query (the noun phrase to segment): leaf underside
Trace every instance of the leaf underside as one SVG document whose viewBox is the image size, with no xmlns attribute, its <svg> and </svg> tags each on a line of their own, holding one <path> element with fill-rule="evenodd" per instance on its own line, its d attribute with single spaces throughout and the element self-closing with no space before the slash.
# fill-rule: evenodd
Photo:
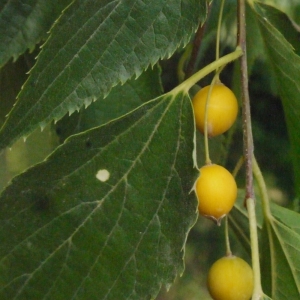
<svg viewBox="0 0 300 300">
<path fill-rule="evenodd" d="M 190 192 L 195 178 L 194 162 L 192 158 L 194 129 L 192 109 L 189 97 L 181 93 L 176 95 L 168 94 L 147 103 L 131 113 L 105 125 L 71 137 L 44 162 L 39 164 L 17 177 L 12 182 L 3 192 L 0 199 L 0 234 L 2 242 L 0 246 L 0 299 L 153 299 L 163 284 L 170 285 L 176 276 L 183 271 L 184 244 L 189 230 L 196 220 L 197 200 Z"/>
</svg>

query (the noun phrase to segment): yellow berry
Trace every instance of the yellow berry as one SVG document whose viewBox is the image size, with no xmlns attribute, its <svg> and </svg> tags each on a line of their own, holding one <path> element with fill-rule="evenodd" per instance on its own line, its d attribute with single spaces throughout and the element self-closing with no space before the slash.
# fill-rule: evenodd
<svg viewBox="0 0 300 300">
<path fill-rule="evenodd" d="M 253 291 L 253 273 L 252 269 L 247 262 L 240 258 L 235 256 L 227 256 L 218 260 L 214 263 L 210 269 L 208 274 L 207 283 L 208 289 L 211 295 L 214 300 L 248 300 L 251 298 Z"/>
<path fill-rule="evenodd" d="M 222 218 L 231 210 L 235 202 L 237 195 L 237 186 L 234 178 L 230 172 L 222 166 L 214 164 L 209 164 L 211 165 L 206 165 L 200 168 L 200 174 L 195 184 L 195 191 L 199 202 L 198 209 L 200 214 L 213 219 L 219 223 Z"/>
<path fill-rule="evenodd" d="M 232 126 L 235 121 L 237 117 L 238 111 L 238 103 L 236 98 L 233 92 L 227 87 L 221 83 L 218 83 L 213 86 L 208 104 L 208 113 L 207 122 L 208 136 L 211 137 L 219 135 L 225 132 Z M 193 105 L 195 118 L 196 126 L 200 132 L 204 133 L 205 115 L 206 102 L 210 87 L 210 85 L 201 89 L 194 97 L 192 101 Z"/>
</svg>

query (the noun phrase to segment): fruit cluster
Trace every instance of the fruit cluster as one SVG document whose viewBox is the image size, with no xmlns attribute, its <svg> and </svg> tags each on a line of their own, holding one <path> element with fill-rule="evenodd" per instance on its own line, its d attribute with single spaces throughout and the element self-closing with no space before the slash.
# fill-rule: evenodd
<svg viewBox="0 0 300 300">
<path fill-rule="evenodd" d="M 200 132 L 205 133 L 205 126 L 207 129 L 207 133 L 209 137 L 217 136 L 225 132 L 232 126 L 236 119 L 238 111 L 238 103 L 234 93 L 222 83 L 218 83 L 212 86 L 207 86 L 201 89 L 194 97 L 192 101 L 193 105 L 196 125 Z M 200 174 L 195 184 L 195 190 L 199 204 L 199 214 L 214 219 L 219 225 L 221 220 L 232 208 L 235 202 L 237 195 L 237 186 L 234 177 L 224 167 L 214 164 L 209 164 L 200 168 Z"/>
<path fill-rule="evenodd" d="M 233 125 L 237 117 L 238 111 L 238 103 L 234 93 L 222 83 L 218 83 L 212 86 L 207 86 L 201 89 L 194 97 L 192 101 L 193 105 L 196 125 L 197 129 L 208 137 L 213 137 L 224 133 Z M 214 220 L 219 226 L 223 217 L 229 213 L 235 203 L 237 196 L 237 186 L 234 178 L 230 172 L 222 166 L 210 163 L 210 162 L 200 168 L 200 173 L 194 187 L 198 202 L 198 210 L 200 214 Z M 209 272 L 207 282 L 208 289 L 214 300 L 249 300 L 253 292 L 253 273 L 251 267 L 242 259 L 230 254 L 214 262 Z"/>
</svg>

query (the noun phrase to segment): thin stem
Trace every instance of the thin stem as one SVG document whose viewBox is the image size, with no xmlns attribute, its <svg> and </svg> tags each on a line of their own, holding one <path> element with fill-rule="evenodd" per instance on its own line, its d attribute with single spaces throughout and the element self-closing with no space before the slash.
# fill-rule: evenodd
<svg viewBox="0 0 300 300">
<path fill-rule="evenodd" d="M 248 85 L 247 55 L 246 48 L 246 35 L 245 12 L 245 0 L 238 0 L 238 46 L 240 46 L 242 50 L 243 54 L 240 59 L 241 76 L 242 98 L 243 127 L 244 153 L 245 164 L 246 170 L 246 194 L 245 199 L 249 198 L 254 199 L 253 176 L 252 169 L 253 143 L 252 131 L 251 120 L 250 103 Z"/>
<path fill-rule="evenodd" d="M 267 191 L 267 188 L 262 174 L 258 164 L 254 156 L 253 158 L 253 170 L 255 178 L 257 182 L 260 194 L 262 206 L 263 213 L 265 220 L 265 225 L 268 233 L 268 237 L 270 246 L 271 256 L 272 265 L 275 265 L 274 258 L 274 256 L 271 250 L 275 248 L 272 230 L 272 218 L 273 218 L 270 207 L 270 203 Z M 272 286 L 272 289 L 274 289 L 274 286 Z M 272 295 L 273 293 L 275 291 L 272 291 Z"/>
<path fill-rule="evenodd" d="M 203 22 L 203 23 L 199 25 L 197 32 L 196 32 L 194 40 L 190 58 L 186 71 L 185 78 L 188 78 L 194 74 L 195 67 L 197 60 L 198 53 L 201 46 L 202 40 L 205 30 L 207 22 Z M 210 14 L 212 2 L 210 2 L 207 6 L 207 19 L 209 15 Z"/>
<path fill-rule="evenodd" d="M 272 215 L 270 207 L 270 203 L 269 199 L 266 185 L 265 181 L 255 157 L 253 157 L 253 172 L 258 185 L 259 190 L 262 203 L 263 214 L 266 219 L 269 220 L 272 218 Z"/>
<path fill-rule="evenodd" d="M 212 81 L 208 92 L 205 106 L 204 123 L 204 138 L 205 156 L 205 163 L 207 164 L 211 164 L 211 161 L 209 153 L 209 149 L 208 134 L 208 111 L 209 103 L 212 91 L 214 85 L 216 80 L 216 76 L 215 75 Z"/>
<path fill-rule="evenodd" d="M 242 155 L 238 161 L 232 173 L 233 177 L 236 177 L 237 175 L 237 174 L 243 165 L 244 163 L 244 158 Z"/>
<path fill-rule="evenodd" d="M 230 243 L 229 234 L 228 217 L 226 214 L 225 219 L 225 235 L 226 251 L 226 256 L 231 256 L 232 254 Z"/>
<path fill-rule="evenodd" d="M 251 254 L 252 258 L 252 266 L 254 277 L 254 288 L 253 292 L 252 299 L 260 299 L 263 294 L 261 283 L 260 265 L 259 256 L 258 235 L 257 230 L 257 226 L 255 208 L 255 203 L 254 199 L 250 198 L 249 197 L 246 201 L 246 205 L 248 213 L 249 220 L 250 234 Z"/>
<path fill-rule="evenodd" d="M 216 46 L 216 60 L 218 60 L 220 56 L 220 37 L 221 31 L 222 19 L 224 6 L 225 0 L 222 0 L 221 3 L 220 12 L 219 10 L 218 25 L 217 29 Z M 218 71 L 217 69 L 216 71 Z"/>
<path fill-rule="evenodd" d="M 243 54 L 241 48 L 237 47 L 235 51 L 226 55 L 215 61 L 206 66 L 187 79 L 171 91 L 170 92 L 171 94 L 175 94 L 181 91 L 183 91 L 188 92 L 190 88 L 194 85 L 200 80 L 206 76 L 210 73 L 223 66 L 233 61 L 238 58 Z"/>
<path fill-rule="evenodd" d="M 184 67 L 186 63 L 190 58 L 192 50 L 192 44 L 188 44 L 178 63 L 177 72 L 178 81 L 180 82 L 180 83 L 184 81 L 185 77 L 186 76 L 184 71 Z"/>
<path fill-rule="evenodd" d="M 254 289 L 252 299 L 260 299 L 263 294 L 261 283 L 261 279 L 259 255 L 259 250 L 256 218 L 253 180 L 252 166 L 253 150 L 254 150 L 252 132 L 251 121 L 250 102 L 248 86 L 247 54 L 246 49 L 246 26 L 245 21 L 246 17 L 245 4 L 245 0 L 238 0 L 238 46 L 240 46 L 243 52 L 243 56 L 240 58 L 241 78 L 242 99 L 243 127 L 244 156 L 246 171 L 246 191 L 245 202 L 248 212 L 250 232 L 250 239 L 252 259 L 252 264 L 254 276 Z"/>
<path fill-rule="evenodd" d="M 204 124 L 204 138 L 205 156 L 205 160 L 206 164 L 211 164 L 211 161 L 209 153 L 208 131 L 208 119 L 209 103 L 211 96 L 212 91 L 214 86 L 216 83 L 217 82 L 219 82 L 219 75 L 223 69 L 224 66 L 218 68 L 214 77 L 213 78 L 211 83 L 209 89 L 207 96 L 205 107 Z"/>
</svg>

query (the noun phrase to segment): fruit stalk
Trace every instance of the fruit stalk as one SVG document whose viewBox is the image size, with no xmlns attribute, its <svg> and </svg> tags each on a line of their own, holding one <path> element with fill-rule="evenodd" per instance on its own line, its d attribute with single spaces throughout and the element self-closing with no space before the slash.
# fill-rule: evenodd
<svg viewBox="0 0 300 300">
<path fill-rule="evenodd" d="M 272 230 L 271 225 L 272 227 L 272 222 L 273 218 L 270 206 L 270 203 L 267 190 L 266 184 L 264 178 L 262 174 L 259 166 L 256 160 L 255 156 L 253 156 L 253 173 L 257 183 L 260 194 L 263 213 L 265 221 L 265 224 L 268 234 L 269 243 L 271 248 L 275 248 Z"/>
<path fill-rule="evenodd" d="M 221 69 L 217 69 L 216 72 L 215 76 L 214 76 L 209 89 L 206 101 L 205 109 L 205 113 L 204 132 L 204 136 L 205 154 L 205 162 L 206 164 L 210 164 L 211 162 L 209 152 L 208 133 L 208 111 L 209 101 L 211 96 L 212 90 L 216 82 L 219 81 L 219 74 L 221 71 Z"/>
<path fill-rule="evenodd" d="M 232 52 L 211 63 L 203 68 L 187 79 L 179 85 L 169 92 L 169 94 L 177 95 L 179 92 L 183 92 L 188 93 L 188 92 L 193 85 L 194 85 L 203 78 L 212 72 L 219 68 L 224 66 L 240 57 L 243 53 L 240 47 L 238 46 L 237 46 L 234 52 Z"/>
<path fill-rule="evenodd" d="M 220 56 L 220 34 L 222 22 L 223 11 L 224 7 L 225 0 L 221 0 L 221 5 L 219 14 L 218 23 L 217 33 L 216 46 L 216 60 L 218 60 Z M 219 73 L 217 69 L 216 71 L 217 75 L 217 79 L 219 79 Z"/>
<path fill-rule="evenodd" d="M 226 251 L 226 256 L 231 256 L 232 254 L 230 243 L 229 234 L 228 216 L 229 215 L 226 215 L 225 218 L 225 235 Z"/>
<path fill-rule="evenodd" d="M 272 215 L 270 207 L 270 203 L 267 190 L 266 184 L 264 178 L 262 174 L 259 166 L 256 160 L 255 156 L 253 156 L 253 173 L 257 183 L 259 189 L 261 200 L 264 218 L 268 220 L 268 222 L 272 219 Z"/>
</svg>

